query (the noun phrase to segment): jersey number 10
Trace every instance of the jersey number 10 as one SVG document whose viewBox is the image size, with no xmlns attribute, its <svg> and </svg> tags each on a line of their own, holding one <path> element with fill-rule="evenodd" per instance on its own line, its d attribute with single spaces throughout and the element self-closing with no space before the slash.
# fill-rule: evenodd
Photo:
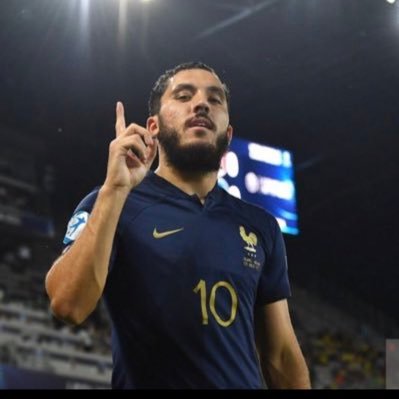
<svg viewBox="0 0 399 399">
<path fill-rule="evenodd" d="M 234 321 L 236 317 L 238 304 L 238 298 L 236 292 L 231 284 L 225 281 L 219 281 L 213 285 L 210 292 L 209 301 L 209 308 L 213 316 L 219 325 L 226 327 L 230 326 Z M 230 316 L 228 320 L 223 320 L 217 312 L 216 307 L 216 296 L 218 288 L 223 288 L 227 289 L 231 297 L 231 307 Z M 195 288 L 193 289 L 194 293 L 199 293 L 201 301 L 202 325 L 207 325 L 209 320 L 207 308 L 207 289 L 205 280 L 201 279 Z"/>
</svg>

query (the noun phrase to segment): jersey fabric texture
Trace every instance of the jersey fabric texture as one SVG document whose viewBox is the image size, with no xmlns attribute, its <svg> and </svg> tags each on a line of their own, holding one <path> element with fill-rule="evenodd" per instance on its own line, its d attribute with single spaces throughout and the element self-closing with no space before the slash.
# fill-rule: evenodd
<svg viewBox="0 0 399 399">
<path fill-rule="evenodd" d="M 231 196 L 216 184 L 202 205 L 197 196 L 188 195 L 172 184 L 150 171 L 146 177 L 129 195 L 123 209 L 116 231 L 104 294 L 105 303 L 112 321 L 113 388 L 241 388 L 245 389 L 262 388 L 262 380 L 255 345 L 253 322 L 255 307 L 290 296 L 284 241 L 276 219 L 261 208 Z M 73 215 L 91 212 L 98 193 L 98 188 L 81 201 Z M 72 245 L 71 233 L 63 244 Z"/>
</svg>

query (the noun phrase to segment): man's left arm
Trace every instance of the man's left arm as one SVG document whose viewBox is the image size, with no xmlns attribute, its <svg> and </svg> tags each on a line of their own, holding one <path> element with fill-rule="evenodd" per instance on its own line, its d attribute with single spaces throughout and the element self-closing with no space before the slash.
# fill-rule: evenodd
<svg viewBox="0 0 399 399">
<path fill-rule="evenodd" d="M 272 303 L 257 307 L 255 311 L 255 329 L 256 343 L 263 375 L 268 388 L 275 389 L 309 389 L 311 386 L 308 369 L 303 355 L 295 334 L 290 317 L 287 300 L 283 299 Z"/>
</svg>

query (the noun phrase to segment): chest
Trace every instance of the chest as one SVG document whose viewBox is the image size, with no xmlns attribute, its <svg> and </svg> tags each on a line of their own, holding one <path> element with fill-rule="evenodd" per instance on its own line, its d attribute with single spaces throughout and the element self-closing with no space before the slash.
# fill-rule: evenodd
<svg viewBox="0 0 399 399">
<path fill-rule="evenodd" d="M 144 267 L 149 266 L 152 270 L 161 274 L 179 273 L 189 271 L 194 273 L 199 270 L 205 270 L 236 274 L 242 276 L 251 276 L 256 279 L 267 260 L 267 253 L 260 233 L 252 222 L 241 215 L 220 211 L 208 211 L 195 212 L 189 209 L 171 209 L 165 206 L 159 206 L 144 211 L 134 220 L 127 225 L 123 237 L 123 247 L 138 264 Z"/>
</svg>

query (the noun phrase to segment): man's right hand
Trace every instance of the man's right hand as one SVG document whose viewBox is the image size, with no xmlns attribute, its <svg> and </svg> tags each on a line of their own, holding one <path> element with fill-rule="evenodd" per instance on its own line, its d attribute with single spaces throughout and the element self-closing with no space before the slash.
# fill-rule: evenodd
<svg viewBox="0 0 399 399">
<path fill-rule="evenodd" d="M 115 125 L 116 137 L 110 144 L 106 179 L 104 184 L 107 188 L 126 191 L 127 193 L 142 181 L 152 164 L 155 158 L 157 150 L 157 139 L 147 130 L 143 127 L 133 123 L 126 127 L 123 104 L 119 101 L 116 106 L 116 123 Z"/>
</svg>

